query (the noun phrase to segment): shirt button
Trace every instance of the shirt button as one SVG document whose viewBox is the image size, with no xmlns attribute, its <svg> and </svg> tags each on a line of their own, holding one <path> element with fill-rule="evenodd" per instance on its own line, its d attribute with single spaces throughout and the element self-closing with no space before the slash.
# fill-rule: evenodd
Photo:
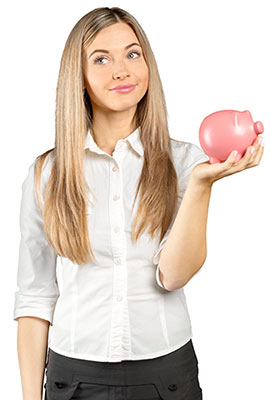
<svg viewBox="0 0 270 400">
<path fill-rule="evenodd" d="M 112 171 L 116 172 L 117 171 L 120 169 L 116 166 L 115 165 L 112 169 Z"/>
<path fill-rule="evenodd" d="M 118 195 L 114 195 L 113 198 L 113 200 L 118 200 L 120 197 Z"/>
<path fill-rule="evenodd" d="M 116 259 L 115 263 L 117 264 L 121 264 L 121 259 L 119 258 L 117 259 Z"/>
<path fill-rule="evenodd" d="M 114 230 L 114 232 L 119 232 L 120 230 L 120 228 L 119 227 L 115 227 Z"/>
<path fill-rule="evenodd" d="M 116 299 L 118 301 L 122 301 L 123 297 L 121 296 L 117 296 Z"/>
</svg>

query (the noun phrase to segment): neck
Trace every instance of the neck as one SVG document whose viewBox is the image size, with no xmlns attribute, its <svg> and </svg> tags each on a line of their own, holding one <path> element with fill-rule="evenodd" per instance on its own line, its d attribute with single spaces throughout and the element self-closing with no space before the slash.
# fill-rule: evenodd
<svg viewBox="0 0 270 400">
<path fill-rule="evenodd" d="M 96 107 L 93 110 L 93 125 L 91 131 L 93 137 L 95 141 L 99 148 L 105 151 L 109 149 L 109 150 L 113 150 L 116 144 L 119 139 L 123 139 L 130 135 L 136 128 L 134 115 L 135 116 L 136 107 L 121 112 L 117 111 L 117 112 L 109 110 L 103 111 Z"/>
</svg>

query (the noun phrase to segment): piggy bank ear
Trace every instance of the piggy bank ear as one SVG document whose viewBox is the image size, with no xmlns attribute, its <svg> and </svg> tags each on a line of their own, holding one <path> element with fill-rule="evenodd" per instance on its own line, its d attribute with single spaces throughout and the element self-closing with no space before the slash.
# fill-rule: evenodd
<svg viewBox="0 0 270 400">
<path fill-rule="evenodd" d="M 242 112 L 236 112 L 242 115 L 241 116 L 243 117 L 243 119 L 248 120 L 252 120 L 252 118 L 251 113 L 247 110 L 246 110 Z"/>
</svg>

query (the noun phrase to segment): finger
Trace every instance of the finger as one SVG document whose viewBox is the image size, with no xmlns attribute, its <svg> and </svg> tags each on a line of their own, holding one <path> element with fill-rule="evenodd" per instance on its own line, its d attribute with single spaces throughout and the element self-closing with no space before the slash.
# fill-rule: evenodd
<svg viewBox="0 0 270 400">
<path fill-rule="evenodd" d="M 254 141 L 252 145 L 247 148 L 245 153 L 238 162 L 235 162 L 237 155 L 236 150 L 232 151 L 226 161 L 223 163 L 225 168 L 238 167 L 242 168 L 241 167 L 252 164 L 256 165 L 260 160 L 262 156 L 264 150 L 264 146 L 260 145 L 259 141 L 262 136 L 258 136 Z"/>
<path fill-rule="evenodd" d="M 245 153 L 237 162 L 236 159 L 238 155 L 239 154 L 234 155 L 235 153 L 235 151 L 232 152 L 229 157 L 228 160 L 229 161 L 227 165 L 230 168 L 234 167 L 238 170 L 244 169 L 249 165 L 250 165 L 256 152 L 255 141 L 253 145 L 248 147 Z"/>
<path fill-rule="evenodd" d="M 232 166 L 236 164 L 236 158 L 238 154 L 237 150 L 235 150 L 231 152 L 229 156 L 225 161 L 224 164 L 223 162 L 225 168 L 231 168 Z"/>
<path fill-rule="evenodd" d="M 243 159 L 245 163 L 245 164 L 249 164 L 253 163 L 253 162 L 257 156 L 259 149 L 260 149 L 259 142 L 260 137 L 257 137 L 254 141 L 252 145 L 247 148 L 244 156 Z"/>
<path fill-rule="evenodd" d="M 249 161 L 252 162 L 257 158 L 257 156 L 261 149 L 260 141 L 264 138 L 263 137 L 259 137 L 259 135 L 254 142 L 250 147 L 254 147 L 255 149 L 253 153 L 252 154 L 250 153 L 251 154 L 250 159 Z"/>
<path fill-rule="evenodd" d="M 264 152 L 264 139 L 262 136 L 258 138 L 258 149 L 256 154 L 252 162 L 255 164 L 253 165 L 258 165 L 260 162 Z M 259 139 L 263 139 L 261 143 L 259 143 Z"/>
<path fill-rule="evenodd" d="M 262 137 L 257 137 L 252 146 L 249 146 L 246 151 L 245 155 L 243 159 L 244 161 L 244 165 L 243 163 L 244 168 L 249 168 L 258 165 L 262 156 L 263 151 L 262 147 L 259 143 L 259 141 L 261 138 Z M 254 149 L 253 153 L 252 150 L 252 149 Z"/>
</svg>

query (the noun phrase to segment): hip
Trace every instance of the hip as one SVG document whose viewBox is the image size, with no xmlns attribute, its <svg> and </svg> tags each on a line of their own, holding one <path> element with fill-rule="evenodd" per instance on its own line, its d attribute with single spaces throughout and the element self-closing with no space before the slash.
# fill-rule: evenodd
<svg viewBox="0 0 270 400">
<path fill-rule="evenodd" d="M 197 356 L 191 338 L 185 345 L 170 353 L 153 359 L 125 361 L 111 363 L 107 362 L 100 362 L 78 359 L 64 356 L 49 349 L 46 369 L 45 400 L 61 399 L 70 400 L 74 399 L 117 400 L 150 400 L 157 399 L 202 400 L 202 392 L 198 376 L 199 372 Z"/>
</svg>

